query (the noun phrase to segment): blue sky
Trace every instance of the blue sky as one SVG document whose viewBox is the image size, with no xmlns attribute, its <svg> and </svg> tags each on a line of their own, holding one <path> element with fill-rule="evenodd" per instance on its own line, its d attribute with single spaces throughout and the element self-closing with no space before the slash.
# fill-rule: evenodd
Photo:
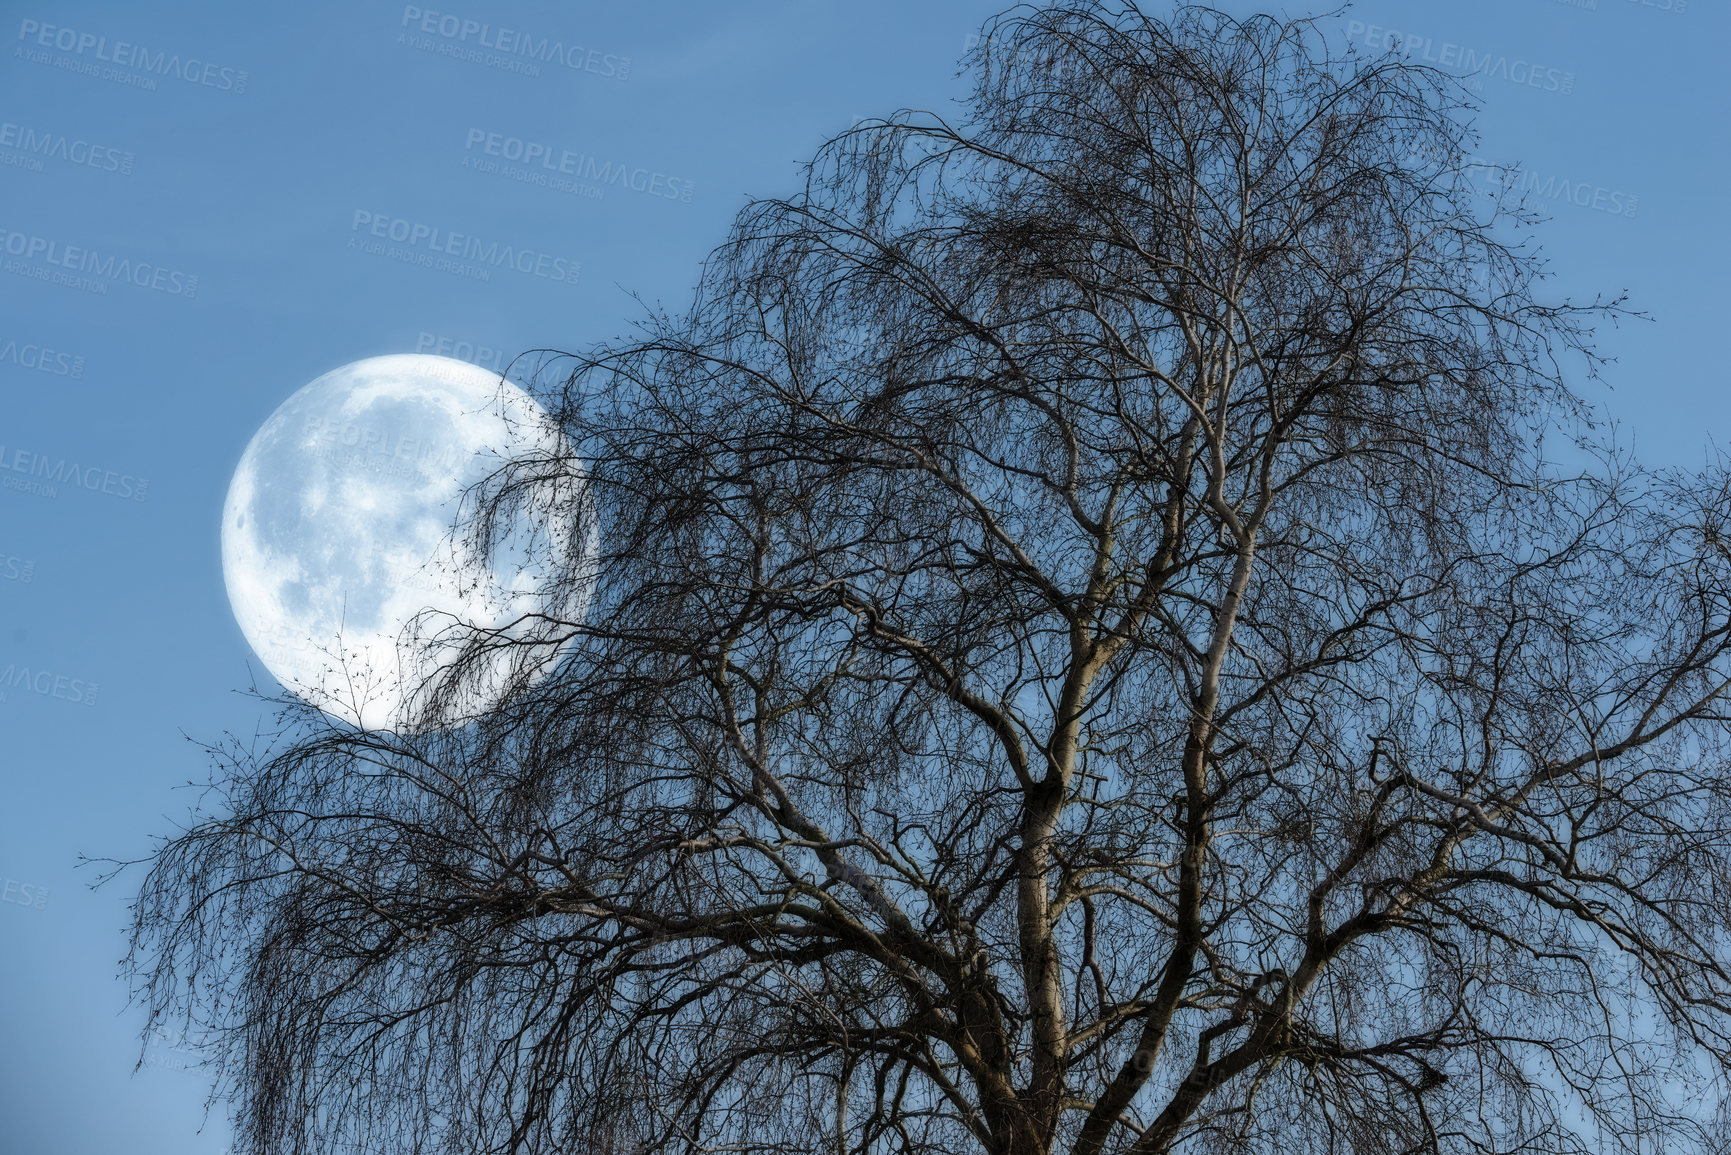
<svg viewBox="0 0 1731 1155">
<path fill-rule="evenodd" d="M 528 0 L 261 4 L 2 2 L 0 10 L 0 672 L 10 669 L 0 726 L 0 1153 L 196 1155 L 226 1148 L 221 1111 L 204 1121 L 205 1082 L 171 1054 L 134 1075 L 139 1021 L 115 976 L 130 880 L 92 893 L 78 856 L 134 858 L 185 813 L 204 764 L 189 740 L 250 733 L 268 717 L 243 691 L 257 666 L 228 610 L 218 554 L 218 518 L 229 476 L 253 431 L 289 393 L 329 369 L 368 355 L 421 350 L 489 360 L 483 349 L 576 348 L 623 333 L 643 300 L 681 307 L 702 259 L 748 197 L 791 192 L 800 160 L 855 119 L 909 107 L 943 108 L 959 90 L 954 60 L 994 3 L 535 3 Z M 1343 12 L 1336 34 L 1375 48 L 1395 31 L 1437 59 L 1493 60 L 1483 85 L 1485 156 L 1526 165 L 1555 218 L 1544 234 L 1555 296 L 1626 291 L 1654 320 L 1603 331 L 1601 349 L 1618 357 L 1602 399 L 1647 460 L 1698 464 L 1709 440 L 1731 438 L 1731 395 L 1720 359 L 1729 264 L 1726 52 L 1731 13 L 1707 0 L 1378 0 Z M 427 268 L 368 249 L 376 227 L 429 241 L 434 229 L 537 254 L 528 271 Z M 530 150 L 546 183 L 512 176 Z M 82 485 L 43 482 L 75 465 Z"/>
</svg>

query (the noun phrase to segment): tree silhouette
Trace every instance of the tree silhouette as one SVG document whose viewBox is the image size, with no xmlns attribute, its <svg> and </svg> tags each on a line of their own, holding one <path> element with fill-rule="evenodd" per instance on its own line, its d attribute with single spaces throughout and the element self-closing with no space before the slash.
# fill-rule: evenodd
<svg viewBox="0 0 1731 1155">
<path fill-rule="evenodd" d="M 354 730 L 287 702 L 288 727 L 262 747 L 227 745 L 200 813 L 155 856 L 137 902 L 131 965 L 154 1028 L 180 1027 L 210 1046 L 248 1151 L 938 1153 L 1687 1151 L 1724 1141 L 1716 1095 L 1731 1054 L 1725 729 L 1731 610 L 1725 474 L 1645 471 L 1603 437 L 1565 379 L 1596 371 L 1590 324 L 1621 304 L 1542 304 L 1525 212 L 1477 191 L 1469 113 L 1454 80 L 1403 58 L 1332 54 L 1313 23 L 1083 3 L 1008 12 L 981 31 L 962 120 L 914 112 L 859 125 L 818 152 L 800 195 L 746 207 L 683 315 L 652 314 L 633 339 L 565 360 L 544 391 L 589 479 L 581 501 L 537 502 L 537 483 L 569 463 L 523 461 L 497 477 L 467 527 L 477 548 L 525 507 L 600 542 L 586 592 L 554 672 L 483 715 L 405 735 Z"/>
</svg>

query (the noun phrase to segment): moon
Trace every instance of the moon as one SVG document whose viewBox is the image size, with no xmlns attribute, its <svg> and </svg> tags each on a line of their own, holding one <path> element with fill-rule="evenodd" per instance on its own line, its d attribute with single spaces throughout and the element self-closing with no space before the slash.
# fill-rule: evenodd
<svg viewBox="0 0 1731 1155">
<path fill-rule="evenodd" d="M 592 534 L 579 543 L 568 528 L 583 474 L 552 420 L 526 392 L 477 365 L 433 355 L 407 354 L 367 358 L 326 373 L 289 396 L 252 437 L 231 480 L 222 515 L 221 546 L 224 579 L 233 613 L 248 643 L 273 676 L 294 694 L 352 725 L 402 732 L 460 723 L 498 703 L 514 674 L 520 686 L 544 676 L 586 603 L 581 562 L 594 551 Z M 483 557 L 457 529 L 459 517 L 504 465 L 534 460 L 533 481 Z M 457 653 L 478 629 L 515 642 L 464 668 L 459 689 L 429 714 L 426 694 L 438 675 L 452 676 Z"/>
</svg>

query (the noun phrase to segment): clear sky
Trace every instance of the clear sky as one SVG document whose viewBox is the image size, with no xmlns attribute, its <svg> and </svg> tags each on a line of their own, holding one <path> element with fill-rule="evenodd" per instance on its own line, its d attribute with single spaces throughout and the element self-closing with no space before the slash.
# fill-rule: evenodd
<svg viewBox="0 0 1731 1155">
<path fill-rule="evenodd" d="M 205 768 L 192 740 L 250 733 L 267 715 L 243 690 L 254 673 L 270 685 L 231 617 L 219 567 L 218 519 L 228 480 L 251 434 L 288 394 L 325 371 L 364 356 L 418 350 L 492 361 L 482 349 L 575 348 L 622 333 L 643 300 L 682 307 L 700 262 L 747 197 L 791 192 L 799 160 L 854 119 L 909 107 L 943 109 L 959 89 L 954 60 L 994 3 L 976 0 L 617 3 L 483 0 L 245 3 L 0 0 L 0 672 L 0 946 L 0 1155 L 197 1155 L 227 1146 L 221 1110 L 204 1122 L 205 1081 L 168 1052 L 134 1075 L 140 1021 L 115 978 L 130 880 L 93 892 L 78 856 L 134 858 L 185 813 Z M 1726 55 L 1731 19 L 1723 0 L 1375 0 L 1343 13 L 1336 33 L 1377 48 L 1395 31 L 1439 62 L 1483 62 L 1485 155 L 1525 163 L 1555 218 L 1545 233 L 1556 295 L 1627 291 L 1655 320 L 1603 332 L 1602 349 L 1619 357 L 1606 403 L 1648 460 L 1698 463 L 1710 439 L 1731 439 L 1731 396 L 1722 362 L 1729 243 Z M 433 229 L 536 255 L 526 268 L 423 266 Z"/>
</svg>

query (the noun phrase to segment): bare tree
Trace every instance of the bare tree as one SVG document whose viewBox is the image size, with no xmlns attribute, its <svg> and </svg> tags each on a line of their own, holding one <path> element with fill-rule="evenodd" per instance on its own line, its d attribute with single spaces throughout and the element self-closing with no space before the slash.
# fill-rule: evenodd
<svg viewBox="0 0 1731 1155">
<path fill-rule="evenodd" d="M 1543 305 L 1523 213 L 1474 191 L 1470 118 L 1451 79 L 1399 58 L 1331 54 L 1314 25 L 1185 9 L 1167 21 L 1086 1 L 999 17 L 971 53 L 972 96 L 958 124 L 915 112 L 859 126 L 820 151 L 800 195 L 746 208 L 683 316 L 652 315 L 632 341 L 574 358 L 546 392 L 590 478 L 584 502 L 542 509 L 601 541 L 593 589 L 554 674 L 467 723 L 405 736 L 351 730 L 301 710 L 266 748 L 227 746 L 203 809 L 156 854 L 137 903 L 132 966 L 154 1027 L 179 1026 L 211 1047 L 248 1151 L 1001 1153 L 1682 1151 L 1713 1148 L 1731 1036 L 1725 699 L 1731 626 L 1725 475 L 1643 471 L 1601 437 L 1564 379 L 1596 369 L 1589 324 L 1620 304 Z M 496 486 L 472 528 L 483 546 L 499 504 L 533 499 L 536 462 Z"/>
</svg>

